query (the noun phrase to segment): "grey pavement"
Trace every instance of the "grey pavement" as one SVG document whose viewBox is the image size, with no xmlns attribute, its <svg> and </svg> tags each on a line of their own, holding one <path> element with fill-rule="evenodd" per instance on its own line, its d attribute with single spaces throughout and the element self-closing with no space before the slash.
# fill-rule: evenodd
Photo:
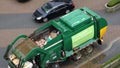
<svg viewBox="0 0 120 68">
<path fill-rule="evenodd" d="M 43 23 L 37 23 L 34 21 L 33 21 L 32 17 L 32 13 L 23 13 L 21 14 L 0 14 L 0 29 L 19 29 L 23 28 L 21 29 L 25 28 L 23 29 L 28 28 L 34 28 L 42 26 L 42 24 L 45 24 Z"/>
<path fill-rule="evenodd" d="M 112 48 L 104 53 L 105 57 L 105 58 L 100 61 L 100 63 L 104 63 L 113 57 L 118 54 L 120 54 L 120 40 L 117 41 L 112 44 Z"/>
<path fill-rule="evenodd" d="M 109 13 L 107 12 L 103 9 L 99 10 L 95 10 L 95 12 L 99 14 L 101 16 L 107 20 L 109 26 L 110 25 L 120 25 L 120 10 L 112 13 Z"/>
<path fill-rule="evenodd" d="M 3 59 L 3 56 L 6 50 L 6 48 L 0 48 L 0 68 L 7 68 L 8 66 L 7 62 Z"/>
</svg>

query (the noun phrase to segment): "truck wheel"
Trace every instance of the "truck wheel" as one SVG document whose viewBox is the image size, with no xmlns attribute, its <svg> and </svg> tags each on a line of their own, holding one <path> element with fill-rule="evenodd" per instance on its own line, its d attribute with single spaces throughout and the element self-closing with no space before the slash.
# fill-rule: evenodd
<svg viewBox="0 0 120 68">
<path fill-rule="evenodd" d="M 57 63 L 55 63 L 51 65 L 51 68 L 60 68 L 60 65 Z"/>
<path fill-rule="evenodd" d="M 103 41 L 103 39 L 99 40 L 101 39 L 97 40 L 97 43 L 100 45 L 102 45 Z"/>
<path fill-rule="evenodd" d="M 34 64 L 32 68 L 38 68 L 40 67 L 36 64 Z"/>
<path fill-rule="evenodd" d="M 87 53 L 91 53 L 93 51 L 93 47 L 94 46 L 90 45 L 86 48 Z"/>
<path fill-rule="evenodd" d="M 80 53 L 76 53 L 73 58 L 75 61 L 80 60 L 82 56 L 82 54 Z"/>
</svg>

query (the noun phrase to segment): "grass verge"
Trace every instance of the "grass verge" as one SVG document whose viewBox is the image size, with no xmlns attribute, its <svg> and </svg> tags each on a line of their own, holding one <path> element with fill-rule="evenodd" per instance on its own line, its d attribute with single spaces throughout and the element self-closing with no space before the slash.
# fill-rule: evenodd
<svg viewBox="0 0 120 68">
<path fill-rule="evenodd" d="M 108 2 L 107 6 L 110 7 L 111 7 L 119 3 L 120 3 L 120 0 L 112 0 Z"/>
<path fill-rule="evenodd" d="M 103 68 L 107 65 L 113 62 L 118 59 L 120 59 L 120 54 L 117 55 L 108 61 L 103 64 L 102 67 Z"/>
</svg>

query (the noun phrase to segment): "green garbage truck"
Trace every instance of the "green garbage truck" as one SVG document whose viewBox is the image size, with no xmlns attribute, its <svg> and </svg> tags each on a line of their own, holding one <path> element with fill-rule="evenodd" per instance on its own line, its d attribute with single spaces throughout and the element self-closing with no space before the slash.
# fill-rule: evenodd
<svg viewBox="0 0 120 68">
<path fill-rule="evenodd" d="M 93 43 L 95 42 L 101 45 L 102 45 L 103 37 L 107 29 L 107 21 L 103 18 L 97 14 L 93 11 L 85 7 L 84 8 L 78 9 L 75 10 L 63 16 L 56 20 L 53 20 L 47 23 L 36 30 L 28 36 L 26 35 L 21 35 L 15 38 L 11 44 L 9 44 L 4 55 L 4 59 L 8 62 L 9 68 L 50 68 L 48 67 L 55 68 L 59 68 L 59 63 L 64 61 L 64 63 L 67 59 L 72 57 L 73 58 L 77 60 L 79 60 L 81 57 L 82 56 L 81 51 L 84 50 L 89 53 L 91 53 L 93 50 Z M 21 42 L 18 42 L 19 41 Z"/>
</svg>

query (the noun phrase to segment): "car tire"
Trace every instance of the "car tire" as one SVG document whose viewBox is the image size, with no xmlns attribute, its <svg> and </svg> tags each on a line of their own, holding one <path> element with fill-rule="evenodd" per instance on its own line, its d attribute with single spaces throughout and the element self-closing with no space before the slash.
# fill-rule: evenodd
<svg viewBox="0 0 120 68">
<path fill-rule="evenodd" d="M 66 10 L 65 14 L 66 12 L 66 14 L 70 12 L 70 10 Z"/>
<path fill-rule="evenodd" d="M 47 22 L 48 20 L 48 18 L 44 18 L 43 21 L 43 22 Z"/>
</svg>

